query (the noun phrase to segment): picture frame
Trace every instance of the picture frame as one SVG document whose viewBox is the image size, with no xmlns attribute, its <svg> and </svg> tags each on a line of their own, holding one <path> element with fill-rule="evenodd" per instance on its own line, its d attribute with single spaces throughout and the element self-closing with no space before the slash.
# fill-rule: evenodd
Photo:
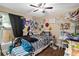
<svg viewBox="0 0 79 59">
<path fill-rule="evenodd" d="M 61 25 L 61 29 L 66 29 L 66 30 L 70 29 L 70 23 L 64 23 L 62 24 Z"/>
</svg>

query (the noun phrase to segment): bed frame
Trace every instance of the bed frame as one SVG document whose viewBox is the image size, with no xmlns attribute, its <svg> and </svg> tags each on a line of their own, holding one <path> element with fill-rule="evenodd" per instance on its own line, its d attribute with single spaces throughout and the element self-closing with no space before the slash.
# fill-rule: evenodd
<svg viewBox="0 0 79 59">
<path fill-rule="evenodd" d="M 1 45 L 2 51 L 5 56 L 10 55 L 6 53 L 9 53 L 7 52 L 9 45 L 10 47 L 11 42 L 7 42 L 9 43 L 2 43 Z M 48 47 L 51 43 L 50 41 L 50 43 L 43 47 L 41 47 L 41 48 L 37 50 L 32 53 L 32 56 L 34 56 L 38 54 Z"/>
<path fill-rule="evenodd" d="M 34 56 L 38 54 L 48 47 L 51 43 L 47 44 L 46 46 L 42 47 L 36 51 L 34 52 L 33 52 L 32 56 Z"/>
</svg>

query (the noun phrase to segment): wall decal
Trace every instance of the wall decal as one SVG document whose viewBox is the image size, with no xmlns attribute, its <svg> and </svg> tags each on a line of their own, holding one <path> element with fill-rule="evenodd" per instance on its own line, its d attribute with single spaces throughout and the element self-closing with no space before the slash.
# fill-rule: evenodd
<svg viewBox="0 0 79 59">
<path fill-rule="evenodd" d="M 45 26 L 48 27 L 49 25 L 49 23 L 45 23 Z"/>
<path fill-rule="evenodd" d="M 70 23 L 63 23 L 65 24 L 61 24 L 61 29 L 66 29 L 66 30 L 70 29 Z"/>
</svg>

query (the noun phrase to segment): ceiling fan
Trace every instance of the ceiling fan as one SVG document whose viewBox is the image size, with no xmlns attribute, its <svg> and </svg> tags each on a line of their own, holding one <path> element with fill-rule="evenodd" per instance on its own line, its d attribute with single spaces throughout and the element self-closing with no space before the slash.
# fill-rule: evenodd
<svg viewBox="0 0 79 59">
<path fill-rule="evenodd" d="M 36 8 L 38 8 L 32 12 L 36 12 L 40 10 L 41 9 L 42 9 L 42 13 L 45 13 L 45 10 L 48 9 L 53 9 L 53 7 L 45 7 L 46 3 L 41 3 L 37 4 L 37 6 L 32 4 L 29 5 Z"/>
</svg>

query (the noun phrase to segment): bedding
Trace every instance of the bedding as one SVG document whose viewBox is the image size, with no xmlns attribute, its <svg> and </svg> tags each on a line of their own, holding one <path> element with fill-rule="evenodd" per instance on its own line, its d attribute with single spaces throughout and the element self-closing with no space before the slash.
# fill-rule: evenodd
<svg viewBox="0 0 79 59">
<path fill-rule="evenodd" d="M 30 37 L 35 38 L 39 40 L 33 43 L 31 43 L 35 50 L 36 51 L 41 48 L 45 46 L 50 43 L 50 42 L 52 39 L 52 37 L 51 36 L 47 34 L 46 36 L 45 34 L 41 36 L 37 35 L 34 35 Z"/>
<path fill-rule="evenodd" d="M 22 44 L 21 45 L 24 49 L 24 50 L 28 52 L 32 51 L 33 47 L 32 46 L 27 40 L 21 39 Z"/>
<path fill-rule="evenodd" d="M 25 36 L 20 37 L 30 42 L 35 42 L 39 40 L 35 38 L 32 38 Z"/>
<path fill-rule="evenodd" d="M 23 38 L 21 38 L 21 39 L 22 44 L 21 45 L 26 52 L 32 53 L 36 54 L 40 51 L 41 51 L 47 47 L 52 39 L 53 38 L 49 35 L 45 35 L 39 36 L 40 35 L 36 36 L 38 35 L 32 35 L 31 38 L 33 38 L 38 39 L 38 40 L 34 42 L 30 42 Z M 35 52 L 36 52 L 37 53 L 35 53 Z"/>
<path fill-rule="evenodd" d="M 11 54 L 13 56 L 20 56 L 29 55 L 29 52 L 25 51 L 22 46 L 18 46 L 20 47 L 16 47 L 12 49 Z"/>
<path fill-rule="evenodd" d="M 50 43 L 51 42 L 47 39 L 42 39 L 40 38 L 37 42 L 31 43 L 34 49 L 34 51 L 35 51 L 41 48 L 42 47 L 46 46 L 49 42 Z"/>
<path fill-rule="evenodd" d="M 33 49 L 31 44 L 27 41 L 21 38 L 20 39 L 18 37 L 19 41 L 21 39 L 21 45 L 25 51 L 29 52 L 33 50 L 31 49 Z M 9 48 L 9 53 L 11 53 L 11 51 L 15 48 L 13 43 Z"/>
</svg>

